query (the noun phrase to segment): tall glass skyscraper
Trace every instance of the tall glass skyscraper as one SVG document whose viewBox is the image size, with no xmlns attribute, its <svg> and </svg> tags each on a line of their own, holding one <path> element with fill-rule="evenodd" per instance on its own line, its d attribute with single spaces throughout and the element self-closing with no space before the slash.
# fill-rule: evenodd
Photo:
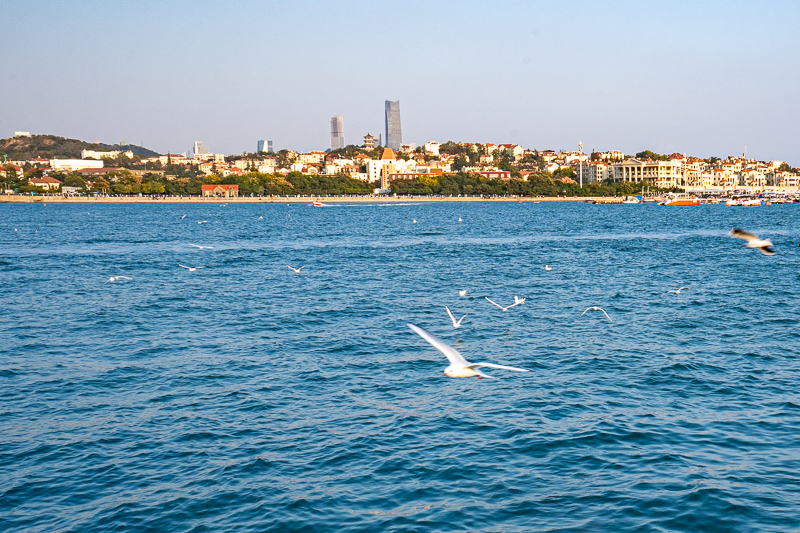
<svg viewBox="0 0 800 533">
<path fill-rule="evenodd" d="M 385 143 L 386 146 L 396 151 L 402 143 L 401 123 L 399 101 L 393 101 L 385 100 L 385 107 L 386 135 Z"/>
<path fill-rule="evenodd" d="M 331 150 L 335 150 L 341 148 L 345 148 L 345 142 L 343 126 L 343 119 L 342 115 L 338 114 L 331 117 Z"/>
</svg>

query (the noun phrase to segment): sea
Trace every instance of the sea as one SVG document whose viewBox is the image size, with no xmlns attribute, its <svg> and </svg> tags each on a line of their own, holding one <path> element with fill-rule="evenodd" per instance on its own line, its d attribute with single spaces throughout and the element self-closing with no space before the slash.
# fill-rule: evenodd
<svg viewBox="0 0 800 533">
<path fill-rule="evenodd" d="M 277 204 L 0 204 L 0 530 L 12 532 L 415 532 L 420 531 L 563 532 L 800 532 L 800 247 L 800 205 L 670 207 L 552 202 L 408 203 Z M 529 369 L 528 373 L 485 368 L 494 379 L 453 379 L 445 376 L 446 358 L 407 326 L 424 327 L 473 362 L 483 361 Z M 735 226 L 772 240 L 777 253 L 768 257 L 727 234 Z M 509 306 L 516 296 L 527 300 L 504 313 L 485 299 Z M 458 318 L 465 314 L 461 329 L 454 329 L 444 306 Z"/>
</svg>

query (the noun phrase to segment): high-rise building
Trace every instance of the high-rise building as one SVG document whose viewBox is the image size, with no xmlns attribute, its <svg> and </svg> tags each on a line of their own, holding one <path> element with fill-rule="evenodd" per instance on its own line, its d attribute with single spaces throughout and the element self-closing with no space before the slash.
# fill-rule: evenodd
<svg viewBox="0 0 800 533">
<path fill-rule="evenodd" d="M 401 120 L 400 115 L 399 101 L 393 101 L 385 100 L 385 107 L 386 138 L 385 140 L 386 146 L 397 151 L 402 143 Z"/>
<path fill-rule="evenodd" d="M 343 126 L 343 119 L 342 115 L 338 114 L 331 117 L 331 151 L 345 147 L 345 140 Z"/>
<path fill-rule="evenodd" d="M 273 145 L 272 141 L 264 140 L 258 140 L 257 143 L 257 152 L 262 152 L 273 153 Z"/>
<path fill-rule="evenodd" d="M 208 154 L 210 153 L 207 147 L 203 146 L 202 141 L 195 141 L 193 148 L 193 156 L 196 158 L 202 155 Z"/>
</svg>

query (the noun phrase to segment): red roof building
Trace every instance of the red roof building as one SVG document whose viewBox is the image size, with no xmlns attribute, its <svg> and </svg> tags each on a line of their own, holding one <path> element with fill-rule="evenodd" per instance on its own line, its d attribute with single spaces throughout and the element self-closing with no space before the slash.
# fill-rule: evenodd
<svg viewBox="0 0 800 533">
<path fill-rule="evenodd" d="M 235 184 L 205 184 L 201 186 L 202 195 L 206 197 L 238 197 L 239 186 Z"/>
</svg>

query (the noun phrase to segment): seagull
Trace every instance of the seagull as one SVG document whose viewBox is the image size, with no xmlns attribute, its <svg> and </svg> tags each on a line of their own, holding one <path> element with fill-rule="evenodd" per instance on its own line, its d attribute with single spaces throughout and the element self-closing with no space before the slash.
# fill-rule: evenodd
<svg viewBox="0 0 800 533">
<path fill-rule="evenodd" d="M 184 219 L 186 216 L 186 214 L 183 214 L 181 218 L 182 219 Z"/>
<path fill-rule="evenodd" d="M 591 310 L 594 311 L 600 311 L 605 315 L 608 320 L 614 322 L 610 318 L 608 314 L 602 308 L 598 307 L 589 307 L 580 315 L 582 316 L 587 312 Z"/>
<path fill-rule="evenodd" d="M 670 290 L 665 293 L 667 294 L 671 293 L 676 294 L 680 294 L 682 290 L 688 290 L 691 288 L 683 286 L 685 287 L 680 287 L 679 289 L 675 290 Z"/>
<path fill-rule="evenodd" d="M 295 273 L 299 275 L 301 270 L 306 267 L 304 266 L 303 266 L 299 268 L 295 268 L 287 264 L 286 266 L 290 269 L 294 271 Z"/>
<path fill-rule="evenodd" d="M 492 376 L 487 375 L 480 371 L 479 368 L 493 368 L 510 370 L 522 372 L 528 372 L 531 370 L 515 367 L 482 362 L 480 363 L 470 363 L 456 350 L 448 345 L 428 331 L 413 324 L 408 324 L 412 331 L 416 333 L 446 356 L 450 364 L 444 371 L 444 375 L 455 378 L 462 377 L 492 378 Z"/>
<path fill-rule="evenodd" d="M 744 246 L 745 247 L 753 249 L 757 249 L 766 255 L 774 255 L 775 251 L 771 248 L 773 244 L 769 239 L 763 240 L 753 234 L 737 228 L 730 229 L 729 235 L 733 237 L 742 239 L 748 242 Z"/>
<path fill-rule="evenodd" d="M 545 268 L 544 266 L 545 271 L 551 271 L 552 269 L 553 268 L 547 265 L 545 265 Z"/>
<path fill-rule="evenodd" d="M 417 222 L 417 221 L 414 217 L 413 222 L 415 225 Z"/>
<path fill-rule="evenodd" d="M 199 224 L 203 224 L 208 222 L 205 220 L 201 221 L 196 222 Z"/>
<path fill-rule="evenodd" d="M 191 246 L 193 246 L 199 248 L 200 250 L 207 249 L 213 249 L 213 247 L 207 246 L 203 246 L 190 243 L 187 243 Z"/>
<path fill-rule="evenodd" d="M 503 307 L 495 302 L 491 300 L 487 297 L 485 297 L 485 299 L 502 310 L 504 312 L 505 312 L 509 309 L 517 305 L 521 305 L 519 304 L 523 302 L 517 300 L 517 297 L 515 297 L 515 303 L 507 307 Z"/>
<path fill-rule="evenodd" d="M 460 216 L 458 219 L 458 222 L 462 222 L 462 218 Z"/>
<path fill-rule="evenodd" d="M 259 216 L 258 219 L 259 220 L 263 220 L 263 216 Z"/>
<path fill-rule="evenodd" d="M 193 272 L 199 269 L 201 269 L 205 267 L 203 266 L 190 267 L 179 264 L 179 266 L 188 270 L 191 272 Z"/>
<path fill-rule="evenodd" d="M 459 296 L 461 297 L 465 297 L 467 292 L 467 291 L 465 288 L 464 290 L 458 291 Z"/>
<path fill-rule="evenodd" d="M 132 278 L 124 276 L 112 276 L 114 277 L 110 277 L 105 283 L 119 281 L 117 280 L 123 279 L 128 280 L 132 280 Z"/>
<path fill-rule="evenodd" d="M 521 299 L 516 296 L 514 296 L 515 304 L 513 305 L 520 305 L 524 303 L 526 299 L 524 298 Z"/>
<path fill-rule="evenodd" d="M 463 319 L 468 315 L 466 314 L 463 316 L 457 322 L 454 316 L 448 306 L 446 306 L 446 308 L 447 312 L 451 319 L 453 323 L 453 327 L 456 329 L 461 328 L 461 323 Z"/>
</svg>

